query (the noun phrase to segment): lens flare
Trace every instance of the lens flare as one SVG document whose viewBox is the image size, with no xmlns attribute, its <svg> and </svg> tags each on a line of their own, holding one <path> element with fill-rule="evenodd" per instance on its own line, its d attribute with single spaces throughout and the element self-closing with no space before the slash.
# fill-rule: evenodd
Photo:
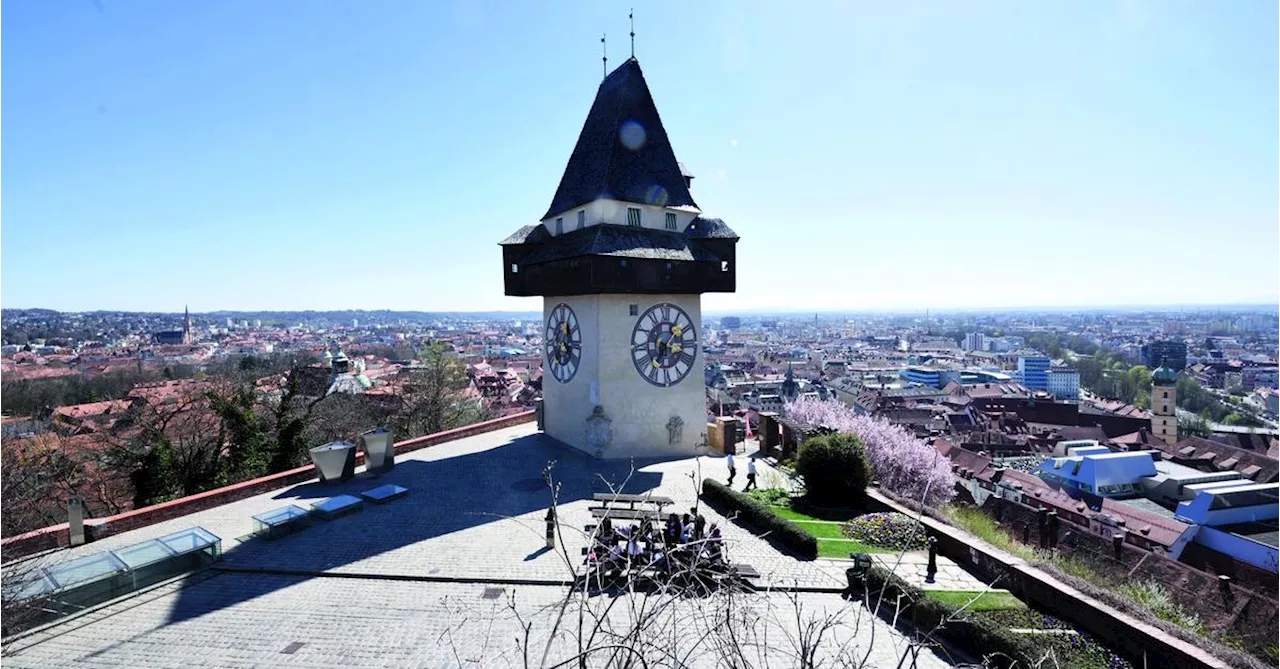
<svg viewBox="0 0 1280 669">
<path fill-rule="evenodd" d="M 646 191 L 646 203 L 653 206 L 666 206 L 668 199 L 668 193 L 664 188 L 658 185 L 651 185 Z"/>
<path fill-rule="evenodd" d="M 641 124 L 633 120 L 628 120 L 621 125 L 620 132 L 620 140 L 624 146 L 631 150 L 636 151 L 640 150 L 646 142 L 646 132 Z"/>
</svg>

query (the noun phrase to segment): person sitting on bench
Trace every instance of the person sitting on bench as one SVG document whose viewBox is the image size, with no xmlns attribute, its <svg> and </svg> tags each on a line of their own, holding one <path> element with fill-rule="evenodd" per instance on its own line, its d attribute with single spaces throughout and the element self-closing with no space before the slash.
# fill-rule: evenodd
<svg viewBox="0 0 1280 669">
<path fill-rule="evenodd" d="M 715 524 L 712 523 L 707 541 L 707 545 L 708 559 L 714 564 L 719 564 L 723 562 L 724 558 L 724 551 L 722 534 L 720 528 Z"/>
<path fill-rule="evenodd" d="M 680 521 L 677 514 L 671 513 L 667 519 L 664 534 L 665 549 L 669 552 L 675 549 L 679 543 L 680 535 Z"/>
<path fill-rule="evenodd" d="M 640 545 L 641 538 L 639 528 L 633 524 L 628 530 L 628 538 L 626 548 L 626 557 L 630 568 L 634 568 L 643 564 L 643 552 Z"/>
</svg>

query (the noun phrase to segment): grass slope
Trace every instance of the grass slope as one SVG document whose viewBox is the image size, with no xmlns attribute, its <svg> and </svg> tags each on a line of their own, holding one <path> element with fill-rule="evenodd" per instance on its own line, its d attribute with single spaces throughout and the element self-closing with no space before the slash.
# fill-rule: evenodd
<svg viewBox="0 0 1280 669">
<path fill-rule="evenodd" d="M 965 607 L 965 611 L 979 612 L 1018 609 L 1025 608 L 1025 604 L 1009 593 L 1005 592 L 953 591 L 927 590 L 925 596 L 957 608 Z"/>
</svg>

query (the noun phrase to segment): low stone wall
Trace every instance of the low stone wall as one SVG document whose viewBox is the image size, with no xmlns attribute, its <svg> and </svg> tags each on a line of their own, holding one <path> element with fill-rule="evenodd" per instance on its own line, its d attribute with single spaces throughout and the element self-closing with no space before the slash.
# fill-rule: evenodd
<svg viewBox="0 0 1280 669">
<path fill-rule="evenodd" d="M 1146 659 L 1146 666 L 1207 667 L 1226 669 L 1229 665 L 1199 648 L 1170 635 L 1155 627 L 1095 600 L 1064 584 L 1019 558 L 987 545 L 975 542 L 969 534 L 925 515 L 922 519 L 927 531 L 937 537 L 939 552 L 989 581 L 998 580 L 995 586 L 1007 589 L 1025 601 L 1073 623 L 1129 656 Z M 896 511 L 914 517 L 918 514 L 871 488 L 868 492 L 868 509 L 879 511 Z"/>
<path fill-rule="evenodd" d="M 215 507 L 316 478 L 314 466 L 308 465 L 282 472 L 111 516 L 86 520 L 86 539 L 91 541 Z M 535 411 L 529 411 L 395 443 L 396 455 L 403 454 L 447 442 L 535 421 Z M 0 544 L 0 553 L 5 561 L 69 545 L 69 528 L 67 522 L 4 539 Z M 357 453 L 357 465 L 363 464 L 363 453 Z"/>
</svg>

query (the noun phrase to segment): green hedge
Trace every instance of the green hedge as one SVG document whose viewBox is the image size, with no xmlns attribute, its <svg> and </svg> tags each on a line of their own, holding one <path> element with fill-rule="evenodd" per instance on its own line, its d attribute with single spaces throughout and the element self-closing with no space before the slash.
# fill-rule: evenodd
<svg viewBox="0 0 1280 669">
<path fill-rule="evenodd" d="M 983 616 L 960 613 L 960 619 L 948 622 L 939 631 L 939 635 L 979 659 L 985 660 L 984 666 L 1001 668 L 1014 666 L 1023 667 L 1036 667 L 1041 654 L 1035 639 L 1027 635 L 1011 633 L 1001 625 L 985 620 Z M 958 607 L 927 597 L 923 591 L 909 584 L 883 567 L 877 566 L 871 569 L 866 580 L 870 604 L 874 610 L 877 600 L 881 601 L 881 612 L 893 617 L 892 607 L 899 606 L 898 619 L 907 619 L 923 631 L 928 631 L 956 613 Z"/>
<path fill-rule="evenodd" d="M 763 532 L 768 532 L 769 537 L 806 559 L 815 559 L 818 555 L 818 543 L 816 538 L 806 532 L 798 525 L 777 515 L 766 505 L 734 490 L 714 480 L 703 479 L 702 499 L 728 516 L 732 516 L 736 511 L 738 519 Z"/>
</svg>

